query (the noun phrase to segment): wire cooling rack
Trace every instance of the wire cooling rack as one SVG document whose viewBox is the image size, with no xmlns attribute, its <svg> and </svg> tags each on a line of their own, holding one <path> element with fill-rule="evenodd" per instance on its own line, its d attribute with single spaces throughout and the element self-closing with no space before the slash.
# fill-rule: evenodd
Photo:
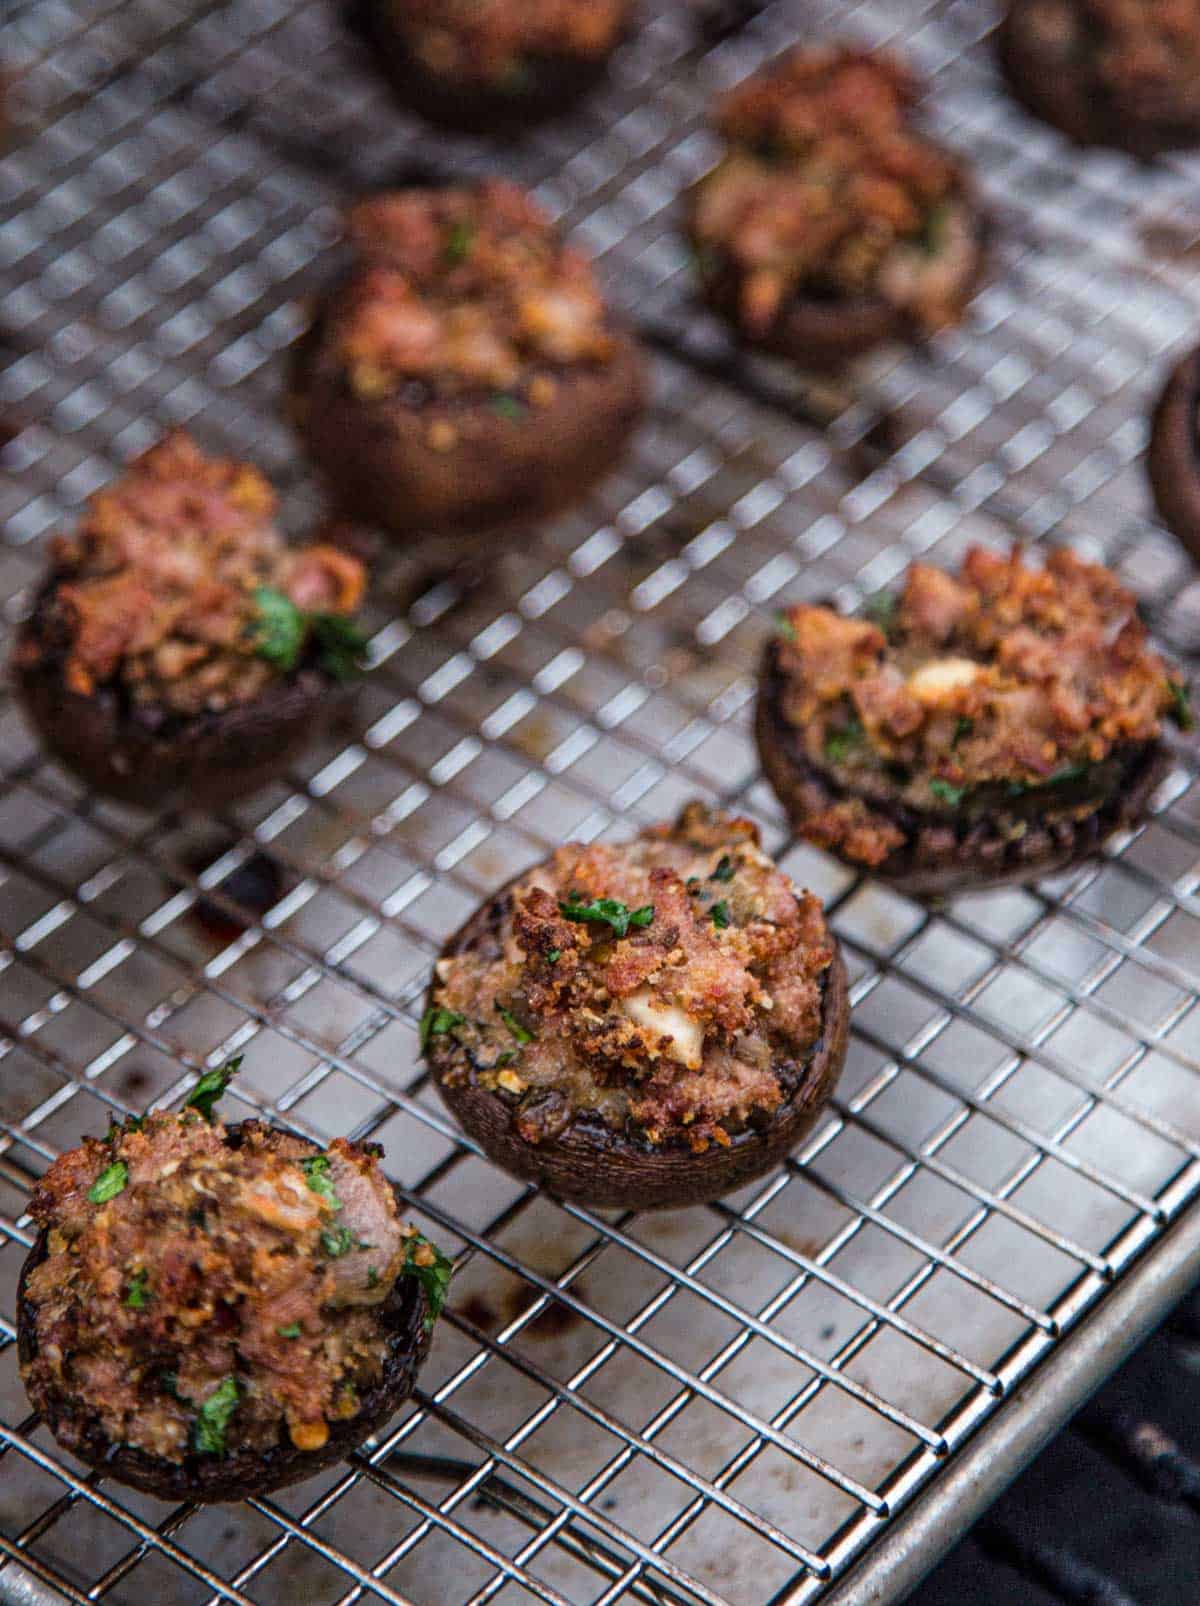
<svg viewBox="0 0 1200 1606">
<path fill-rule="evenodd" d="M 18 127 L 0 171 L 0 519 L 5 631 L 28 605 L 48 534 L 164 426 L 187 424 L 207 447 L 249 454 L 281 485 L 291 527 L 311 527 L 318 509 L 279 411 L 283 358 L 324 269 L 340 198 L 425 162 L 445 172 L 506 170 L 529 184 L 588 248 L 656 351 L 656 401 L 630 457 L 580 510 L 469 569 L 427 548 L 398 555 L 373 592 L 372 670 L 353 722 L 279 786 L 216 821 L 147 817 L 97 802 L 40 757 L 7 696 L 0 721 L 0 1598 L 36 1602 L 636 1602 L 669 1606 L 893 1600 L 1200 1264 L 1200 1020 L 1200 795 L 1184 748 L 1147 824 L 1065 879 L 928 906 L 887 892 L 790 842 L 757 772 L 747 725 L 755 662 L 773 608 L 831 592 L 849 603 L 892 580 L 914 555 L 952 562 L 968 542 L 1069 541 L 1119 568 L 1177 651 L 1197 642 L 1197 592 L 1187 561 L 1149 518 L 1139 462 L 1148 397 L 1200 308 L 1200 210 L 1194 165 L 1070 151 L 998 92 L 979 3 L 650 4 L 607 89 L 561 123 L 503 149 L 425 132 L 395 111 L 333 5 L 292 0 L 8 0 L 3 38 Z M 72 1464 L 30 1413 L 18 1381 L 11 1314 L 31 1183 L 53 1156 L 118 1113 L 177 1098 L 194 1073 L 237 1051 L 247 1056 L 231 1116 L 258 1110 L 323 1140 L 344 1131 L 380 1139 L 415 1220 L 460 1257 L 453 1298 L 417 1394 L 382 1438 L 318 1481 L 234 1508 L 164 1508 Z M 717 1206 L 661 1216 L 604 1215 L 558 1205 L 484 1164 L 447 1118 L 417 1061 L 415 1023 L 431 958 L 482 896 L 565 837 L 593 838 L 669 815 L 694 794 L 750 811 L 789 870 L 827 899 L 852 970 L 855 1037 L 835 1106 L 788 1166 Z M 916 356 L 889 353 L 835 384 L 738 358 L 692 303 L 674 203 L 714 154 L 700 117 L 707 97 L 789 42 L 834 31 L 904 47 L 935 84 L 931 115 L 947 141 L 974 159 L 998 228 L 993 275 L 965 326 Z"/>
</svg>

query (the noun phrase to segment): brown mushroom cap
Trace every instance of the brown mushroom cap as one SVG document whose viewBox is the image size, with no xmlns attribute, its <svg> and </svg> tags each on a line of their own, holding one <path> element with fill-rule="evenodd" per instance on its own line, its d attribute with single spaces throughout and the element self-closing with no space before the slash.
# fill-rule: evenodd
<svg viewBox="0 0 1200 1606">
<path fill-rule="evenodd" d="M 1029 881 L 1057 873 L 1094 856 L 1106 838 L 1119 829 L 1134 824 L 1144 815 L 1151 795 L 1169 766 L 1169 749 L 1161 741 L 1132 745 L 1121 753 L 1122 785 L 1096 810 L 1081 819 L 1032 820 L 1018 839 L 1000 834 L 989 817 L 958 825 L 953 820 L 920 818 L 898 804 L 893 816 L 909 836 L 905 844 L 868 872 L 908 894 L 943 895 Z M 809 760 L 799 736 L 782 715 L 784 677 L 779 662 L 779 643 L 772 638 L 764 652 L 756 709 L 755 732 L 764 772 L 794 827 L 803 835 L 805 823 L 843 797 L 854 796 Z M 871 806 L 880 809 L 879 799 L 872 797 Z"/>
<path fill-rule="evenodd" d="M 846 969 L 835 937 L 829 933 L 835 952 L 823 982 L 822 1032 L 796 1090 L 764 1124 L 733 1136 L 728 1147 L 713 1143 L 700 1154 L 683 1145 L 658 1145 L 612 1128 L 599 1119 L 575 1120 L 557 1137 L 530 1144 L 517 1130 L 515 1108 L 497 1093 L 469 1083 L 446 1086 L 438 1075 L 438 1038 L 433 1038 L 428 1056 L 440 1094 L 467 1133 L 497 1165 L 517 1177 L 540 1184 L 560 1198 L 592 1206 L 629 1209 L 672 1208 L 712 1201 L 768 1172 L 803 1140 L 825 1107 L 841 1072 L 848 1043 L 849 1009 Z M 446 944 L 441 957 L 448 958 L 494 940 L 503 918 L 507 895 L 519 875 L 494 894 Z M 432 1005 L 434 989 L 432 985 L 426 1003 Z"/>
<path fill-rule="evenodd" d="M 156 717 L 157 710 L 130 708 L 113 688 L 102 687 L 89 696 L 67 687 L 60 657 L 50 650 L 35 663 L 14 663 L 14 683 L 26 713 L 48 751 L 95 792 L 153 810 L 174 802 L 193 809 L 225 808 L 280 777 L 346 708 L 354 696 L 353 689 L 312 668 L 273 683 L 251 701 L 201 715 Z M 25 637 L 39 633 L 38 609 L 22 632 Z"/>
<path fill-rule="evenodd" d="M 1200 347 L 1184 357 L 1172 371 L 1153 412 L 1146 467 L 1159 517 L 1196 561 L 1200 562 L 1200 447 L 1197 430 L 1200 413 Z"/>
<path fill-rule="evenodd" d="M 425 1324 L 429 1309 L 423 1285 L 416 1276 L 401 1275 L 376 1313 L 387 1344 L 381 1380 L 362 1393 L 360 1410 L 352 1418 L 330 1422 L 328 1441 L 318 1450 L 301 1450 L 283 1441 L 265 1453 L 232 1450 L 222 1456 L 190 1454 L 180 1463 L 110 1439 L 96 1419 L 81 1421 L 72 1413 L 73 1405 L 51 1390 L 40 1390 L 30 1398 L 52 1434 L 74 1455 L 106 1475 L 167 1501 L 233 1502 L 264 1494 L 308 1478 L 345 1457 L 386 1424 L 410 1395 L 431 1341 Z M 48 1233 L 41 1231 L 22 1268 L 17 1289 L 18 1358 L 24 1367 L 36 1353 L 37 1340 L 34 1310 L 27 1293 L 28 1277 L 48 1254 Z M 236 1148 L 242 1122 L 227 1127 L 227 1138 Z"/>
<path fill-rule="evenodd" d="M 391 21 L 385 6 L 366 0 L 361 8 L 363 27 L 374 60 L 402 104 L 435 125 L 463 132 L 503 137 L 574 110 L 605 78 L 611 56 L 631 31 L 628 27 L 606 55 L 591 59 L 561 55 L 527 56 L 519 88 L 501 89 L 479 83 L 453 80 L 432 73 L 417 59 Z"/>
<path fill-rule="evenodd" d="M 481 536 L 519 527 L 551 516 L 578 502 L 621 456 L 645 408 L 647 382 L 642 351 L 631 335 L 617 328 L 613 358 L 603 366 L 583 366 L 554 372 L 556 395 L 549 405 L 530 408 L 518 420 L 498 415 L 490 397 L 409 403 L 402 392 L 374 399 L 357 398 L 346 384 L 343 367 L 323 346 L 321 315 L 294 350 L 289 383 L 289 410 L 307 451 L 346 515 L 404 538 L 425 532 Z M 453 444 L 441 451 L 430 445 L 430 428 L 440 422 L 450 426 Z"/>
<path fill-rule="evenodd" d="M 1200 143 L 1200 118 L 1158 117 L 1119 101 L 1081 64 L 1059 57 L 1048 57 L 1030 24 L 1030 16 L 1045 0 L 1010 0 L 995 36 L 998 61 L 1012 95 L 1033 115 L 1061 131 L 1078 144 L 1118 148 L 1143 158 Z"/>
</svg>

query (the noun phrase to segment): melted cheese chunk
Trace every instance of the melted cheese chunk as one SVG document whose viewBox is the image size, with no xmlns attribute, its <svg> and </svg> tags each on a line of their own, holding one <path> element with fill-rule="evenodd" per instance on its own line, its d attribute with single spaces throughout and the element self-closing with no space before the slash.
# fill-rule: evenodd
<svg viewBox="0 0 1200 1606">
<path fill-rule="evenodd" d="M 959 657 L 931 660 L 913 673 L 908 682 L 908 690 L 922 703 L 934 705 L 950 698 L 954 692 L 973 683 L 983 671 L 983 666 L 972 660 Z"/>
<path fill-rule="evenodd" d="M 656 1034 L 660 1038 L 672 1038 L 671 1043 L 664 1050 L 665 1054 L 693 1071 L 699 1069 L 702 1063 L 704 1032 L 701 1022 L 677 1006 L 665 1003 L 648 987 L 643 987 L 621 1000 L 620 1007 L 634 1024 Z"/>
</svg>

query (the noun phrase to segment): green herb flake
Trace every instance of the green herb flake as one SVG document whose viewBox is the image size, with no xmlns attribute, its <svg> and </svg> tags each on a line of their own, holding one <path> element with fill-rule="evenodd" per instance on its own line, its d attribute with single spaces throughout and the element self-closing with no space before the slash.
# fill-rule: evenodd
<svg viewBox="0 0 1200 1606">
<path fill-rule="evenodd" d="M 185 1105 L 185 1109 L 194 1109 L 211 1123 L 214 1118 L 214 1107 L 241 1066 L 243 1057 L 237 1056 L 227 1061 L 222 1067 L 205 1073 L 199 1079 Z"/>
<path fill-rule="evenodd" d="M 506 1050 L 499 1055 L 494 1063 L 494 1068 L 498 1069 L 503 1068 L 514 1063 L 519 1057 L 517 1052 L 513 1050 Z"/>
<path fill-rule="evenodd" d="M 431 1330 L 445 1303 L 455 1264 L 433 1244 L 418 1233 L 408 1240 L 402 1274 L 414 1276 L 422 1283 L 428 1307 L 425 1323 L 426 1332 Z"/>
<path fill-rule="evenodd" d="M 448 234 L 444 255 L 445 263 L 451 267 L 460 265 L 468 259 L 474 244 L 475 232 L 474 226 L 469 221 L 459 220 L 452 224 Z"/>
<path fill-rule="evenodd" d="M 960 742 L 973 733 L 974 729 L 974 721 L 969 717 L 960 715 L 957 719 L 951 746 L 957 746 Z"/>
<path fill-rule="evenodd" d="M 824 755 L 832 763 L 842 763 L 851 753 L 865 742 L 866 734 L 861 722 L 853 717 L 845 725 L 827 732 L 824 745 Z"/>
<path fill-rule="evenodd" d="M 586 904 L 579 902 L 559 902 L 559 912 L 567 919 L 581 923 L 608 924 L 618 939 L 624 938 L 631 927 L 640 928 L 649 926 L 654 918 L 654 906 L 648 905 L 631 912 L 624 903 L 609 899 L 596 899 Z"/>
<path fill-rule="evenodd" d="M 200 1407 L 194 1430 L 194 1446 L 197 1453 L 219 1455 L 224 1454 L 226 1430 L 240 1399 L 240 1389 L 236 1378 L 229 1376 L 224 1379 Z"/>
<path fill-rule="evenodd" d="M 510 1011 L 503 1007 L 497 1001 L 495 1005 L 496 1010 L 505 1025 L 518 1042 L 523 1045 L 535 1040 L 536 1035 L 521 1024 Z"/>
<path fill-rule="evenodd" d="M 419 1028 L 419 1045 L 422 1053 L 427 1052 L 430 1040 L 434 1037 L 450 1034 L 457 1027 L 465 1023 L 465 1017 L 458 1013 L 447 1008 L 434 1006 L 427 1010 L 423 1016 Z"/>
<path fill-rule="evenodd" d="M 301 1325 L 298 1321 L 294 1321 L 284 1326 L 277 1327 L 276 1331 L 279 1336 L 286 1339 L 291 1340 L 301 1337 L 302 1329 Z"/>
<path fill-rule="evenodd" d="M 1185 732 L 1191 731 L 1195 725 L 1195 719 L 1191 709 L 1189 690 L 1185 684 L 1171 681 L 1169 689 L 1172 701 L 1170 716 L 1179 729 Z"/>
<path fill-rule="evenodd" d="M 359 627 L 343 615 L 326 612 L 308 612 L 298 607 L 285 593 L 269 586 L 255 589 L 254 599 L 258 615 L 252 639 L 255 653 L 282 672 L 290 672 L 297 667 L 310 639 L 316 644 L 319 666 L 334 679 L 346 680 L 361 672 L 365 662 L 367 637 Z"/>
<path fill-rule="evenodd" d="M 149 1291 L 149 1273 L 143 1269 L 138 1271 L 131 1277 L 124 1302 L 126 1307 L 135 1310 L 145 1309 L 151 1301 L 151 1295 Z"/>
<path fill-rule="evenodd" d="M 308 616 L 311 632 L 318 649 L 318 662 L 323 671 L 338 681 L 349 680 L 362 673 L 366 663 L 368 636 L 353 621 L 343 615 L 327 613 L 316 613 Z"/>
<path fill-rule="evenodd" d="M 933 778 L 929 784 L 930 793 L 951 807 L 955 807 L 959 805 L 966 794 L 966 788 L 956 786 L 940 778 Z"/>
<path fill-rule="evenodd" d="M 506 393 L 495 393 L 491 400 L 492 409 L 499 416 L 511 421 L 519 421 L 525 417 L 527 409 L 524 403 L 518 398 Z"/>
<path fill-rule="evenodd" d="M 344 1224 L 336 1227 L 324 1229 L 320 1235 L 320 1243 L 326 1254 L 331 1258 L 340 1258 L 349 1253 L 356 1247 L 354 1235 Z"/>
<path fill-rule="evenodd" d="M 254 636 L 254 652 L 285 673 L 294 669 L 299 661 L 308 633 L 308 618 L 287 595 L 275 588 L 263 586 L 254 591 L 254 600 L 258 615 Z"/>
<path fill-rule="evenodd" d="M 736 872 L 736 865 L 729 855 L 724 855 L 708 879 L 724 883 L 731 882 Z"/>
<path fill-rule="evenodd" d="M 876 593 L 867 600 L 864 607 L 864 613 L 885 635 L 889 634 L 895 622 L 900 600 L 896 593 L 887 590 Z"/>
<path fill-rule="evenodd" d="M 330 1161 L 328 1155 L 321 1153 L 302 1160 L 300 1168 L 304 1171 L 308 1188 L 328 1203 L 334 1211 L 341 1210 L 341 1201 L 335 1192 L 329 1179 Z"/>
<path fill-rule="evenodd" d="M 548 963 L 552 965 L 556 964 L 561 956 L 561 950 L 556 948 L 548 951 L 545 956 Z"/>
<path fill-rule="evenodd" d="M 118 1160 L 106 1167 L 99 1175 L 87 1194 L 90 1203 L 103 1204 L 114 1198 L 124 1190 L 128 1181 L 128 1167 L 125 1161 Z"/>
<path fill-rule="evenodd" d="M 521 95 L 530 92 L 535 84 L 535 74 L 532 64 L 518 55 L 512 58 L 498 75 L 496 81 L 497 87 L 506 94 Z"/>
<path fill-rule="evenodd" d="M 952 209 L 949 202 L 943 201 L 933 206 L 927 216 L 922 236 L 922 245 L 928 255 L 935 256 L 942 251 L 947 241 L 948 227 Z"/>
<path fill-rule="evenodd" d="M 775 619 L 776 633 L 788 640 L 793 642 L 797 641 L 797 634 L 794 626 L 786 613 L 777 613 Z"/>
<path fill-rule="evenodd" d="M 710 911 L 710 915 L 715 929 L 727 929 L 731 923 L 728 904 L 724 899 L 713 905 Z"/>
<path fill-rule="evenodd" d="M 380 1275 L 378 1269 L 374 1266 L 368 1267 L 367 1278 L 367 1284 L 369 1288 L 373 1288 L 377 1287 L 380 1281 Z"/>
</svg>

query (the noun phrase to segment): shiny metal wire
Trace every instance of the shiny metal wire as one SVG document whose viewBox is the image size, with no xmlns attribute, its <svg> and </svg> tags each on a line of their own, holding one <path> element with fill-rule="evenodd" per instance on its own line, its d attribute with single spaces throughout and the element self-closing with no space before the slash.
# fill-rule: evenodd
<svg viewBox="0 0 1200 1606">
<path fill-rule="evenodd" d="M 586 244 L 655 352 L 655 405 L 629 459 L 579 511 L 478 563 L 428 547 L 391 558 L 371 603 L 373 667 L 354 722 L 279 787 L 215 822 L 149 818 L 94 801 L 39 756 L 7 695 L 0 702 L 0 1268 L 0 1598 L 16 1601 L 640 1602 L 653 1606 L 896 1598 L 971 1510 L 961 1467 L 978 1458 L 994 1481 L 1032 1450 L 1038 1395 L 1013 1390 L 1047 1361 L 1046 1420 L 1065 1414 L 1187 1270 L 1200 1166 L 1200 1017 L 1196 1013 L 1200 854 L 1195 751 L 1184 745 L 1150 822 L 1080 872 L 1030 888 L 922 906 L 858 879 L 786 838 L 747 734 L 755 661 L 773 609 L 800 596 L 855 599 L 891 581 L 916 554 L 951 561 L 968 542 L 1067 541 L 1119 567 L 1177 652 L 1197 642 L 1197 593 L 1187 561 L 1150 518 L 1139 465 L 1147 403 L 1165 363 L 1190 339 L 1200 295 L 1195 167 L 1070 151 L 1005 100 L 989 62 L 990 15 L 972 1 L 652 4 L 606 89 L 571 119 L 503 148 L 427 133 L 396 112 L 334 5 L 304 0 L 10 0 L 2 44 L 16 88 L 17 133 L 0 166 L 0 580 L 6 636 L 31 599 L 45 540 L 126 457 L 172 423 L 258 461 L 283 489 L 289 525 L 310 528 L 319 508 L 278 408 L 285 355 L 325 269 L 341 197 L 412 171 L 513 173 Z M 29 1411 L 17 1377 L 11 1295 L 31 1235 L 25 1199 L 50 1158 L 116 1113 L 172 1100 L 201 1068 L 244 1052 L 239 1104 L 316 1136 L 379 1136 L 414 1216 L 460 1257 L 454 1299 L 417 1394 L 380 1440 L 316 1483 L 234 1509 L 163 1508 L 69 1463 Z M 718 1206 L 651 1219 L 560 1207 L 486 1166 L 445 1115 L 416 1059 L 415 1017 L 436 948 L 485 893 L 565 837 L 591 838 L 669 814 L 695 793 L 750 811 L 790 870 L 826 898 L 851 964 L 856 1036 L 835 1106 L 787 1168 Z M 931 115 L 945 139 L 974 158 L 997 234 L 992 274 L 966 326 L 916 355 L 887 352 L 846 382 L 819 381 L 738 356 L 691 300 L 676 199 L 711 160 L 705 100 L 792 39 L 835 31 L 904 47 L 932 80 Z M 1145 1287 L 1132 1316 L 1115 1295 Z"/>
</svg>

